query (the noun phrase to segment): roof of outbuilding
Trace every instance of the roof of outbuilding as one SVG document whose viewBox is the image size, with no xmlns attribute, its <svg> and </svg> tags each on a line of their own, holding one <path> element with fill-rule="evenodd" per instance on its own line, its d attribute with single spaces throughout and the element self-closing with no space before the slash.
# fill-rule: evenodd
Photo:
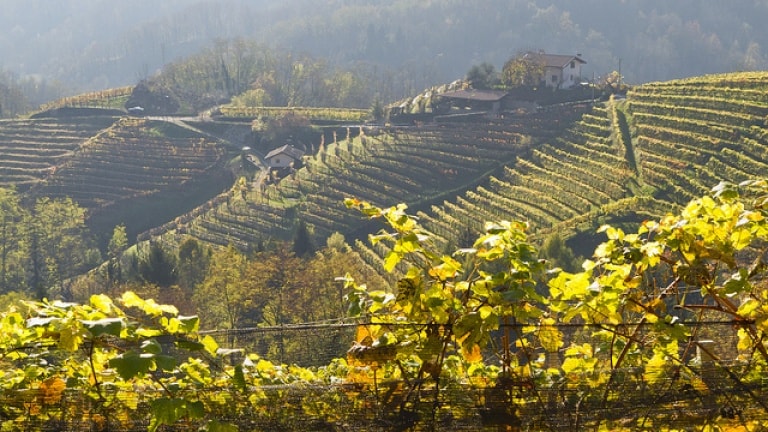
<svg viewBox="0 0 768 432">
<path fill-rule="evenodd" d="M 509 94 L 505 91 L 495 90 L 469 89 L 464 89 L 460 90 L 443 93 L 439 95 L 440 97 L 485 102 L 495 102 L 500 100 Z"/>
</svg>

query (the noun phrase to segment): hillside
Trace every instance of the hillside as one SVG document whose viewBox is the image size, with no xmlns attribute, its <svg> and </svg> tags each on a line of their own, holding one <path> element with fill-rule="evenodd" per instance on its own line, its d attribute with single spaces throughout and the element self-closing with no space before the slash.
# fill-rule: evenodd
<svg viewBox="0 0 768 432">
<path fill-rule="evenodd" d="M 88 212 L 88 222 L 95 235 L 105 241 L 115 225 L 124 224 L 131 237 L 195 207 L 231 185 L 232 175 L 225 166 L 228 149 L 224 143 L 195 130 L 171 122 L 113 116 L 111 111 L 91 110 L 88 115 L 47 117 L 24 120 L 0 120 L 0 186 L 12 187 L 30 197 L 70 197 Z"/>
<path fill-rule="evenodd" d="M 335 230 L 344 233 L 368 263 L 376 267 L 387 250 L 369 248 L 364 236 L 377 228 L 342 206 L 345 197 L 355 197 L 385 206 L 404 201 L 444 247 L 461 246 L 461 239 L 480 231 L 487 220 L 527 220 L 534 238 L 542 239 L 550 233 L 559 232 L 579 253 L 590 253 L 595 241 L 594 229 L 605 223 L 621 224 L 658 216 L 705 192 L 722 180 L 735 182 L 768 174 L 765 120 L 768 109 L 768 73 L 743 73 L 709 76 L 638 86 L 623 100 L 613 100 L 593 106 L 587 112 L 547 113 L 493 121 L 364 130 L 360 137 L 328 144 L 293 174 L 272 185 L 241 184 L 229 192 L 154 232 L 168 236 L 189 235 L 221 246 L 232 242 L 246 251 L 271 238 L 289 239 L 300 220 L 307 224 L 319 245 Z"/>
<path fill-rule="evenodd" d="M 715 75 L 639 86 L 629 93 L 626 101 L 611 101 L 595 108 L 571 129 L 556 139 L 540 146 L 506 167 L 503 177 L 491 177 L 489 184 L 450 200 L 421 215 L 430 229 L 447 237 L 459 227 L 469 225 L 479 228 L 485 220 L 509 219 L 530 221 L 534 233 L 559 232 L 566 237 L 574 237 L 572 245 L 583 253 L 589 253 L 595 241 L 586 241 L 600 224 L 642 220 L 649 216 L 660 216 L 704 193 L 721 181 L 738 182 L 768 174 L 768 166 L 764 162 L 768 143 L 765 131 L 765 117 L 768 112 L 768 73 L 743 73 L 739 74 Z"/>
<path fill-rule="evenodd" d="M 464 123 L 397 128 L 361 127 L 357 138 L 348 129 L 349 136 L 322 146 L 317 154 L 304 159 L 304 166 L 274 185 L 258 182 L 236 185 L 235 189 L 163 228 L 170 233 L 188 234 L 222 246 L 232 242 L 247 250 L 271 238 L 289 239 L 300 220 L 305 222 L 314 233 L 317 244 L 322 244 L 327 236 L 336 231 L 355 236 L 367 229 L 360 217 L 344 207 L 343 201 L 346 197 L 357 196 L 381 205 L 405 202 L 412 206 L 425 206 L 485 181 L 488 175 L 501 169 L 534 143 L 555 135 L 583 112 L 584 107 L 566 107 L 558 113 L 530 114 L 492 122 Z"/>
<path fill-rule="evenodd" d="M 724 425 L 757 431 L 768 410 L 761 398 L 767 388 L 761 375 L 768 355 L 765 351 L 764 269 L 751 246 L 763 247 L 766 184 L 752 185 L 757 194 L 736 199 L 734 190 L 722 186 L 720 196 L 696 201 L 634 234 L 609 227 L 604 234 L 594 234 L 600 224 L 628 225 L 677 210 L 721 180 L 735 182 L 767 175 L 768 72 L 704 76 L 636 87 L 625 96 L 594 104 L 571 104 L 495 117 L 463 116 L 465 122 L 417 123 L 411 126 L 349 126 L 346 135 L 320 142 L 296 169 L 284 170 L 282 180 L 266 169 L 208 201 L 203 186 L 216 190 L 213 178 L 227 159 L 245 165 L 246 150 L 226 153 L 224 142 L 208 135 L 227 128 L 207 117 L 186 123 L 182 118 L 84 116 L 82 131 L 63 119 L 37 119 L 5 123 L 9 156 L 47 148 L 46 132 L 64 137 L 60 147 L 51 144 L 52 160 L 35 161 L 46 177 L 7 177 L 25 187 L 26 196 L 71 196 L 88 207 L 91 222 L 172 220 L 143 234 L 154 242 L 148 254 L 163 257 L 163 248 L 192 237 L 208 244 L 233 245 L 254 255 L 239 254 L 233 246 L 207 252 L 195 241 L 184 242 L 187 253 L 213 256 L 217 272 L 227 272 L 226 284 L 199 283 L 208 305 L 227 302 L 239 307 L 253 298 L 273 301 L 270 313 L 315 296 L 333 304 L 334 317 L 347 299 L 367 312 L 348 327 L 340 321 L 320 323 L 314 314 L 294 326 L 282 320 L 261 322 L 263 327 L 233 323 L 197 342 L 198 316 L 178 315 L 178 309 L 142 299 L 133 292 L 123 295 L 122 306 L 143 311 L 147 316 L 126 315 L 106 295 L 92 295 L 90 306 L 58 301 L 38 304 L 37 316 L 10 315 L 12 349 L 34 354 L 19 357 L 12 366 L 53 374 L 52 380 L 41 373 L 31 378 L 60 389 L 70 385 L 61 378 L 61 365 L 41 363 L 30 347 L 80 362 L 81 377 L 117 377 L 132 384 L 118 386 L 141 404 L 118 403 L 124 425 L 149 414 L 140 407 L 154 404 L 153 416 L 166 415 L 167 378 L 190 379 L 189 399 L 214 408 L 202 415 L 245 421 L 250 429 L 264 418 L 271 429 L 288 412 L 287 430 L 339 412 L 344 425 L 403 425 L 403 430 L 438 421 L 441 429 L 496 430 L 502 426 L 552 429 L 594 427 L 608 430 L 690 428 L 692 425 Z M 538 291 L 543 281 L 531 275 L 543 273 L 547 264 L 527 241 L 539 242 L 554 232 L 567 239 L 580 253 L 608 234 L 583 272 L 548 272 L 546 298 Z M 332 239 L 338 249 L 315 253 L 319 267 L 306 267 L 286 248 L 273 256 L 261 249 L 271 238 L 289 239 L 305 225 L 319 245 L 337 231 L 344 233 L 357 254 L 337 253 L 347 249 L 338 235 Z M 433 236 L 422 236 L 401 212 L 360 207 L 366 213 L 389 219 L 397 234 L 371 247 L 364 237 L 381 226 L 342 206 L 349 195 L 383 206 L 404 202 Z M 355 264 L 365 271 L 398 265 L 422 269 L 354 289 L 345 299 L 343 288 L 328 271 L 331 255 L 344 260 L 334 270 Z M 21 412 L 13 422 L 38 417 L 30 402 L 59 413 L 60 403 L 52 404 L 13 382 L 6 405 Z M 159 359 L 164 332 L 182 337 L 167 353 L 205 349 L 204 357 L 223 360 L 210 366 L 191 357 L 197 368 Z M 486 221 L 509 219 L 528 221 L 528 240 L 521 224 L 500 224 L 482 238 L 483 248 L 455 250 L 468 245 Z M 265 352 L 247 358 L 259 362 L 228 365 L 234 349 L 216 349 L 226 339 L 232 348 L 252 344 Z M 76 407 L 66 412 L 87 414 L 106 400 L 99 391 L 71 400 Z M 292 350 L 313 368 L 287 367 L 266 360 Z M 82 211 L 69 211 L 41 227 L 82 221 Z M 109 348 L 113 360 L 96 362 L 87 344 Z M 102 380 L 78 379 L 71 390 L 97 388 Z M 56 250 L 63 263 L 71 250 L 53 242 L 37 248 Z M 200 380 L 200 371 L 223 371 L 223 381 Z M 257 413 L 249 390 L 269 389 L 257 401 L 266 408 Z M 321 345 L 332 367 L 314 368 Z M 168 287 L 161 289 L 181 301 L 189 292 Z M 328 394 L 330 402 L 308 410 L 309 404 Z M 107 272 L 122 265 L 116 256 L 103 266 Z M 84 335 L 77 344 L 61 344 L 70 334 Z M 18 265 L 13 274 L 23 280 L 28 269 Z M 276 279 L 290 271 L 307 279 Z M 500 344 L 486 349 L 484 345 L 498 333 Z M 161 393 L 144 392 L 155 379 Z M 381 423 L 391 411 L 398 423 Z M 160 332 L 142 323 L 161 322 Z M 273 401 L 289 399 L 275 411 Z"/>
<path fill-rule="evenodd" d="M 97 116 L 41 118 L 0 122 L 0 141 L 4 147 L 0 182 L 34 196 L 71 197 L 88 210 L 90 226 L 104 242 L 114 226 L 125 222 L 130 238 L 148 239 L 160 235 L 176 243 L 189 235 L 214 245 L 234 244 L 249 251 L 272 239 L 290 239 L 301 222 L 308 227 L 317 246 L 335 231 L 343 233 L 369 265 L 377 267 L 386 250 L 371 250 L 364 238 L 378 228 L 342 205 L 345 197 L 355 197 L 383 206 L 406 203 L 444 248 L 462 246 L 463 240 L 480 231 L 485 221 L 507 219 L 527 221 L 536 240 L 556 232 L 581 254 L 589 254 L 595 241 L 594 230 L 603 223 L 623 224 L 662 214 L 706 191 L 721 180 L 737 181 L 766 175 L 768 96 L 768 73 L 741 73 L 699 77 L 637 86 L 624 99 L 525 114 L 505 114 L 502 118 L 400 127 L 355 127 L 324 143 L 311 143 L 317 153 L 304 158 L 304 165 L 278 182 L 269 182 L 264 174 L 234 182 L 225 164 L 238 154 L 228 153 L 226 140 L 211 137 L 210 132 L 226 135 L 227 125 L 215 122 L 190 122 Z"/>
<path fill-rule="evenodd" d="M 56 168 L 75 154 L 86 140 L 112 125 L 117 119 L 108 117 L 70 118 L 52 118 L 25 120 L 0 120 L 0 186 L 6 187 L 13 186 L 19 191 L 23 191 L 39 183 L 54 173 Z"/>
</svg>

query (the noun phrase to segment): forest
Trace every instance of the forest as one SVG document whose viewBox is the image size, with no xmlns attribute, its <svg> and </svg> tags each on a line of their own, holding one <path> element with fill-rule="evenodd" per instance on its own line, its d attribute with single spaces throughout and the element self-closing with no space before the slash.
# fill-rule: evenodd
<svg viewBox="0 0 768 432">
<path fill-rule="evenodd" d="M 382 100 L 389 102 L 437 84 L 449 82 L 463 75 L 472 65 L 488 62 L 500 69 L 503 61 L 520 51 L 543 50 L 553 53 L 582 54 L 588 62 L 585 77 L 598 77 L 619 69 L 630 83 L 637 84 L 719 72 L 760 70 L 766 68 L 768 40 L 761 29 L 768 5 L 763 1 L 746 1 L 733 5 L 712 0 L 667 2 L 635 0 L 606 4 L 602 1 L 544 0 L 487 0 L 471 3 L 457 1 L 425 2 L 414 0 L 386 3 L 374 1 L 314 1 L 172 0 L 159 5 L 150 1 L 113 4 L 66 0 L 53 15 L 44 1 L 10 1 L 4 4 L 0 25 L 8 31 L 0 35 L 0 68 L 23 80 L 33 77 L 41 86 L 31 102 L 33 106 L 62 96 L 134 84 L 153 75 L 166 64 L 211 47 L 213 40 L 251 39 L 278 52 L 324 59 L 332 68 L 368 71 L 369 76 L 392 77 L 391 88 L 379 90 Z"/>
</svg>

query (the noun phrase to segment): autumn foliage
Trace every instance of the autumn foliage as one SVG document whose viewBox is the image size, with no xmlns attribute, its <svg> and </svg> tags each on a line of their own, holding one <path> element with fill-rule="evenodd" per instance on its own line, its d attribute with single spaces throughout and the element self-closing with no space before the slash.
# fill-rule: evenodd
<svg viewBox="0 0 768 432">
<path fill-rule="evenodd" d="M 405 273 L 390 290 L 374 290 L 345 277 L 349 313 L 357 319 L 358 332 L 346 356 L 323 367 L 307 368 L 278 364 L 236 348 L 224 348 L 199 330 L 199 317 L 179 315 L 176 308 L 126 293 L 118 301 L 96 294 L 84 305 L 49 300 L 6 311 L 0 320 L 2 395 L 16 395 L 15 403 L 3 407 L 4 428 L 33 422 L 76 421 L 95 429 L 126 429 L 143 423 L 151 431 L 170 425 L 179 429 L 243 430 L 256 424 L 296 428 L 298 419 L 328 426 L 385 424 L 403 429 L 442 426 L 448 427 L 555 429 L 567 426 L 600 430 L 672 429 L 699 427 L 756 429 L 768 413 L 763 401 L 762 372 L 768 364 L 765 339 L 768 322 L 768 299 L 762 283 L 766 270 L 764 259 L 768 229 L 768 183 L 762 180 L 718 185 L 711 195 L 691 201 L 681 212 L 643 223 L 634 233 L 608 226 L 600 228 L 607 238 L 578 272 L 549 271 L 527 238 L 524 223 L 492 222 L 472 246 L 447 255 L 432 250 L 431 237 L 401 205 L 383 209 L 353 199 L 346 202 L 369 217 L 384 221 L 387 228 L 370 239 L 390 246 L 385 262 L 388 271 L 405 266 Z M 83 396 L 81 410 L 61 411 L 62 397 L 74 390 Z"/>
</svg>

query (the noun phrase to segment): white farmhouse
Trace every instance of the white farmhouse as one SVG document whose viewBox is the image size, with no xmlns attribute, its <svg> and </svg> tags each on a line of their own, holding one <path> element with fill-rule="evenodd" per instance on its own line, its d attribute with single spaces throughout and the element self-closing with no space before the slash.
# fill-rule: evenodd
<svg viewBox="0 0 768 432">
<path fill-rule="evenodd" d="M 580 57 L 580 54 L 572 55 L 562 55 L 529 52 L 524 55 L 545 66 L 544 71 L 543 83 L 546 87 L 562 89 L 568 89 L 581 82 L 581 66 L 587 62 Z"/>
</svg>

